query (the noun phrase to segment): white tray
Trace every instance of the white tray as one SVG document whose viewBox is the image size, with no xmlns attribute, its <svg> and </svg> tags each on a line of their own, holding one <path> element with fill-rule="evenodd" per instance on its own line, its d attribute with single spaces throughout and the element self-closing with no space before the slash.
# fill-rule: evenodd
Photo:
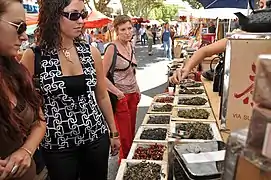
<svg viewBox="0 0 271 180">
<path fill-rule="evenodd" d="M 171 96 L 167 94 L 162 94 L 164 95 L 156 95 L 153 99 L 153 103 L 167 104 L 169 104 L 173 105 L 174 101 L 174 96 Z M 173 101 L 170 103 L 166 103 L 156 102 L 157 99 L 162 98 L 164 97 L 169 97 L 173 98 Z"/>
<path fill-rule="evenodd" d="M 168 103 L 152 103 L 149 108 L 147 113 L 150 114 L 171 114 L 172 112 L 172 110 L 171 111 L 167 112 L 161 112 L 153 111 L 153 107 L 156 106 L 162 106 L 168 104 L 172 106 L 172 109 L 173 109 L 174 106 L 172 104 Z"/>
<path fill-rule="evenodd" d="M 192 107 L 205 108 L 209 108 L 210 106 L 208 97 L 203 95 L 185 95 L 181 96 L 175 96 L 174 103 L 177 107 Z M 204 98 L 208 101 L 203 105 L 186 105 L 178 104 L 179 99 L 184 98 L 192 98 L 194 97 L 199 97 Z"/>
<path fill-rule="evenodd" d="M 135 142 L 153 143 L 167 143 L 169 131 L 169 126 L 165 127 L 157 126 L 140 126 L 135 136 L 134 141 Z M 165 140 L 158 140 L 144 139 L 140 139 L 140 136 L 145 129 L 154 129 L 157 128 L 162 128 L 167 129 L 167 131 Z"/>
<path fill-rule="evenodd" d="M 159 126 L 164 127 L 168 127 L 170 123 L 171 119 L 171 115 L 169 114 L 146 114 L 142 123 L 143 126 L 157 126 L 161 127 Z M 170 118 L 169 123 L 167 124 L 148 124 L 148 122 L 150 118 L 150 116 L 169 116 Z"/>
<path fill-rule="evenodd" d="M 213 112 L 211 108 L 206 108 L 190 107 L 175 107 L 173 110 L 171 120 L 174 121 L 193 121 L 208 122 L 216 122 L 216 120 L 214 116 Z M 210 114 L 208 118 L 209 119 L 190 119 L 182 118 L 178 117 L 178 111 L 181 110 L 185 110 L 187 109 L 203 109 L 207 110 Z"/>
<path fill-rule="evenodd" d="M 128 165 L 132 165 L 137 164 L 143 161 L 141 160 L 129 160 L 123 159 L 121 162 L 118 172 L 116 179 L 117 180 L 123 180 L 123 177 L 125 173 L 127 166 Z M 161 180 L 167 180 L 168 178 L 168 167 L 167 162 L 161 161 L 144 161 L 147 162 L 151 162 L 161 165 L 161 171 L 164 175 L 165 176 L 161 175 Z"/>
<path fill-rule="evenodd" d="M 217 125 L 216 122 L 204 122 L 202 123 L 209 124 L 211 127 L 214 138 L 211 140 L 194 139 L 177 139 L 177 141 L 181 142 L 182 143 L 191 143 L 204 142 L 215 141 L 213 140 L 219 141 L 223 141 L 219 130 Z M 182 122 L 171 122 L 170 129 L 171 133 L 177 133 L 176 131 L 176 127 L 178 124 L 189 123 L 194 122 L 192 121 L 184 121 Z M 176 141 L 176 139 L 177 138 L 169 138 L 169 141 Z"/>
<path fill-rule="evenodd" d="M 133 159 L 134 154 L 136 150 L 139 146 L 144 147 L 148 147 L 149 145 L 153 145 L 157 143 L 133 143 L 128 156 L 127 159 L 130 160 L 132 159 L 135 160 L 137 159 Z M 162 161 L 163 161 L 167 162 L 168 160 L 168 147 L 167 143 L 158 143 L 156 144 L 163 145 L 165 146 L 165 150 L 164 152 Z M 161 161 L 159 160 L 152 160 L 155 161 Z"/>
</svg>

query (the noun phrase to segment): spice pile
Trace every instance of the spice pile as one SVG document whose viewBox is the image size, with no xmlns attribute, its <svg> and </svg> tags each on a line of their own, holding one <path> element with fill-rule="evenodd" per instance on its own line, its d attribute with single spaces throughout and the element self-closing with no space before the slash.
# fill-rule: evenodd
<svg viewBox="0 0 271 180">
<path fill-rule="evenodd" d="M 149 119 L 147 123 L 148 124 L 169 124 L 170 120 L 170 116 L 163 116 L 151 115 L 150 114 Z"/>
<path fill-rule="evenodd" d="M 163 155 L 165 150 L 165 146 L 160 144 L 155 144 L 153 145 L 148 145 L 147 147 L 143 147 L 139 146 L 136 150 L 134 154 L 133 159 L 137 159 L 154 160 L 163 160 Z"/>
<path fill-rule="evenodd" d="M 164 140 L 166 139 L 167 129 L 163 128 L 155 128 L 153 129 L 145 129 L 140 136 L 140 139 L 158 140 Z"/>
<path fill-rule="evenodd" d="M 162 103 L 173 103 L 174 99 L 174 97 L 160 97 L 158 98 L 157 98 L 155 102 Z"/>
<path fill-rule="evenodd" d="M 165 104 L 167 105 L 155 105 L 153 106 L 153 110 L 151 111 L 158 112 L 168 112 L 172 111 L 173 106 L 169 104 Z"/>
<path fill-rule="evenodd" d="M 207 103 L 208 102 L 205 98 L 199 97 L 193 97 L 189 98 L 180 98 L 178 102 L 178 104 L 185 105 L 203 105 Z"/>
<path fill-rule="evenodd" d="M 179 110 L 178 113 L 178 117 L 182 118 L 191 119 L 208 119 L 208 118 L 210 114 L 207 110 L 203 109 L 181 109 L 183 110 Z"/>
<path fill-rule="evenodd" d="M 163 175 L 161 172 L 161 165 L 154 163 L 145 162 L 141 162 L 141 163 L 135 165 L 131 165 L 127 167 L 126 171 L 125 171 L 123 179 L 126 180 L 159 180 L 161 179 L 161 175 Z"/>
<path fill-rule="evenodd" d="M 204 89 L 188 89 L 182 88 L 179 90 L 179 94 L 203 94 L 205 92 Z"/>
<path fill-rule="evenodd" d="M 214 136 L 213 136 L 211 128 L 209 124 L 205 124 L 200 122 L 195 122 L 197 123 L 183 123 L 179 125 L 176 127 L 176 131 L 181 135 L 183 139 L 199 139 L 208 140 L 212 140 Z"/>
</svg>

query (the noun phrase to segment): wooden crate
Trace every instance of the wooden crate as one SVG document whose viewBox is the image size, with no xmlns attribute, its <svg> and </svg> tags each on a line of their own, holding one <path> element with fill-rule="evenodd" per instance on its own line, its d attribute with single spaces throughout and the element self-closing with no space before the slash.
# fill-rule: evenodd
<svg viewBox="0 0 271 180">
<path fill-rule="evenodd" d="M 123 180 L 123 177 L 127 168 L 127 165 L 134 165 L 139 163 L 143 161 L 141 160 L 129 160 L 123 159 L 121 162 L 118 172 L 116 179 L 117 180 Z M 159 161 L 145 161 L 147 162 L 151 162 L 156 163 L 160 165 L 161 165 L 161 180 L 167 180 L 168 178 L 168 167 L 167 162 Z"/>
<path fill-rule="evenodd" d="M 210 105 L 208 97 L 205 95 L 206 96 L 202 95 L 184 95 L 180 96 L 175 96 L 174 103 L 177 107 L 190 107 L 205 108 L 210 108 Z M 179 99 L 186 98 L 192 98 L 195 97 L 200 97 L 205 99 L 208 101 L 203 105 L 185 105 L 179 104 L 178 105 Z"/>
<path fill-rule="evenodd" d="M 171 115 L 167 114 L 146 114 L 142 123 L 143 126 L 155 126 L 159 127 L 157 126 L 161 127 L 159 126 L 164 127 L 168 127 L 170 123 L 171 119 Z M 170 118 L 169 123 L 167 124 L 148 124 L 148 122 L 150 118 L 150 116 L 169 116 Z"/>
<path fill-rule="evenodd" d="M 128 160 L 132 160 L 135 152 L 136 150 L 139 146 L 144 147 L 148 147 L 149 145 L 153 145 L 157 143 L 155 143 L 151 142 L 152 143 L 133 143 L 131 148 L 129 152 L 129 154 L 127 158 Z M 168 162 L 168 144 L 166 143 L 158 143 L 157 144 L 162 145 L 166 146 L 165 147 L 165 150 L 163 155 L 163 159 L 162 161 Z M 156 161 L 158 160 L 154 160 L 152 161 Z"/>
<path fill-rule="evenodd" d="M 153 143 L 167 143 L 168 138 L 169 130 L 170 129 L 168 125 L 168 127 L 154 126 L 140 126 L 135 136 L 134 141 L 135 142 Z M 140 139 L 140 136 L 144 130 L 149 129 L 154 129 L 156 128 L 160 128 L 167 129 L 166 137 L 165 140 L 158 140 L 144 139 Z"/>
<path fill-rule="evenodd" d="M 211 140 L 194 139 L 177 139 L 179 142 L 184 143 L 192 143 L 203 142 L 214 141 L 214 140 L 218 141 L 222 141 L 222 138 L 217 125 L 216 122 L 204 122 L 202 123 L 209 124 L 212 130 L 212 131 L 214 138 Z M 177 133 L 176 128 L 179 125 L 177 124 L 193 123 L 193 121 L 185 121 L 181 122 L 171 122 L 170 127 L 170 133 Z M 171 137 L 170 136 L 169 141 L 176 141 L 176 139 Z"/>
<path fill-rule="evenodd" d="M 213 112 L 211 108 L 206 108 L 190 107 L 174 107 L 173 110 L 171 119 L 173 120 L 171 121 L 194 121 L 209 122 L 216 122 L 216 120 L 214 116 Z M 178 117 L 178 111 L 181 110 L 185 110 L 187 109 L 204 109 L 210 113 L 209 117 L 207 118 L 209 119 L 190 119 L 182 118 Z"/>
</svg>

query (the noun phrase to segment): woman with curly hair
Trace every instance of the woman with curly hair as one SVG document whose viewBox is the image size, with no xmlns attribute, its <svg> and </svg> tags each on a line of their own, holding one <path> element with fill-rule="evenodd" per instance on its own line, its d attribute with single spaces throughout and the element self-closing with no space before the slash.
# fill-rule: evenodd
<svg viewBox="0 0 271 180">
<path fill-rule="evenodd" d="M 25 12 L 21 0 L 0 0 L 0 34 L 4 34 L 0 39 L 0 179 L 32 180 L 35 176 L 35 164 L 32 157 L 40 142 L 44 136 L 46 126 L 40 110 L 41 101 L 39 96 L 32 84 L 32 79 L 27 69 L 16 60 L 15 57 L 23 41 L 27 41 L 25 17 Z"/>
<path fill-rule="evenodd" d="M 114 122 L 114 118 L 106 86 L 100 54 L 97 49 L 77 39 L 81 34 L 84 23 L 83 19 L 87 17 L 88 14 L 85 9 L 83 0 L 42 0 L 40 6 L 38 47 L 35 54 L 30 50 L 27 51 L 23 58 L 22 62 L 37 79 L 39 79 L 40 91 L 44 100 L 43 110 L 47 124 L 47 129 L 45 137 L 41 144 L 41 149 L 45 163 L 47 167 L 49 176 L 51 180 L 76 180 L 79 178 L 83 180 L 95 179 L 100 180 L 106 180 L 107 176 L 109 149 L 111 143 L 111 154 L 118 154 L 119 144 L 118 134 Z M 38 74 L 34 73 L 37 66 L 39 70 Z M 40 59 L 39 63 L 36 62 Z"/>
</svg>

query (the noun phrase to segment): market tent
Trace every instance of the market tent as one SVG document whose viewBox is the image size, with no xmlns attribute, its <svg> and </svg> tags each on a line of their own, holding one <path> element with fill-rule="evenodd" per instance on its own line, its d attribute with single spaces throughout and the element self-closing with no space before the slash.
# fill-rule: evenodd
<svg viewBox="0 0 271 180">
<path fill-rule="evenodd" d="M 196 9 L 192 11 L 192 16 L 196 18 L 200 18 L 217 19 L 237 19 L 236 15 L 233 13 L 240 12 L 244 14 L 247 14 L 248 10 L 247 9 L 229 8 L 213 8 L 211 9 Z"/>
<path fill-rule="evenodd" d="M 248 5 L 248 0 L 196 0 L 201 3 L 205 9 L 212 8 L 236 8 L 247 9 Z M 252 1 L 252 4 L 254 4 L 254 0 L 250 0 Z"/>
<path fill-rule="evenodd" d="M 32 14 L 26 13 L 26 21 L 27 25 L 33 25 L 38 23 L 38 13 Z"/>
<path fill-rule="evenodd" d="M 112 20 L 112 19 L 106 16 L 100 12 L 98 11 L 92 11 L 91 13 L 85 21 L 85 23 L 84 27 L 87 28 L 100 28 L 113 21 Z"/>
</svg>

